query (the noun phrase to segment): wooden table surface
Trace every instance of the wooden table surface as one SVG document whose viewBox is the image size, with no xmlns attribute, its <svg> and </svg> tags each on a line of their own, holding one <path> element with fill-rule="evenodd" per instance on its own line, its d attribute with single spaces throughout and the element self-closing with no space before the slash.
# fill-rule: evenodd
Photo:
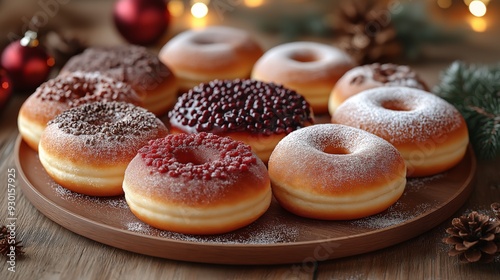
<svg viewBox="0 0 500 280">
<path fill-rule="evenodd" d="M 69 231 L 45 217 L 28 201 L 19 188 L 19 171 L 14 162 L 14 143 L 18 134 L 16 120 L 19 108 L 29 94 L 16 92 L 0 115 L 0 223 L 7 224 L 7 183 L 9 174 L 15 173 L 17 177 L 15 205 L 16 225 L 16 234 L 24 246 L 26 257 L 16 260 L 15 272 L 10 272 L 5 261 L 0 264 L 0 279 L 260 279 L 498 279 L 500 275 L 500 260 L 490 264 L 460 264 L 458 260 L 447 255 L 448 246 L 442 243 L 442 238 L 446 236 L 445 230 L 450 224 L 451 218 L 475 210 L 486 212 L 492 202 L 500 201 L 500 159 L 488 161 L 478 161 L 474 191 L 463 207 L 439 226 L 417 237 L 385 249 L 361 255 L 314 263 L 309 262 L 281 265 L 263 265 L 257 266 L 201 264 L 157 258 L 129 252 L 98 243 Z M 411 64 L 429 84 L 434 85 L 439 81 L 439 73 L 447 67 L 451 61 L 458 59 L 480 63 L 489 63 L 500 60 L 498 49 L 498 38 L 482 34 L 469 40 L 467 44 L 445 48 L 435 48 L 427 54 L 425 62 Z M 87 30 L 91 43 L 101 42 L 97 38 L 107 38 L 106 44 L 119 38 L 115 35 L 109 37 L 110 27 Z M 264 44 L 267 48 L 276 42 L 273 39 L 262 36 Z"/>
</svg>

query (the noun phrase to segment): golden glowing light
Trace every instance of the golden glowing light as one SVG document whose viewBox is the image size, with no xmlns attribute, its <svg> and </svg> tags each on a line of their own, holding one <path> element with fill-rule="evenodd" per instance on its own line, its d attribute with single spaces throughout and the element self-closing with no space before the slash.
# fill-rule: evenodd
<svg viewBox="0 0 500 280">
<path fill-rule="evenodd" d="M 470 5 L 470 3 L 474 0 L 463 0 L 464 4 L 468 6 Z"/>
<path fill-rule="evenodd" d="M 184 4 L 182 0 L 170 0 L 172 1 L 168 1 L 167 7 L 170 14 L 174 17 L 179 17 L 183 15 L 185 7 L 184 8 Z"/>
<path fill-rule="evenodd" d="M 197 2 L 198 3 L 194 3 L 191 8 L 191 14 L 196 18 L 204 18 L 208 13 L 208 8 L 206 4 L 205 3 Z"/>
<path fill-rule="evenodd" d="M 244 4 L 248 7 L 253 8 L 261 6 L 264 2 L 264 0 L 244 0 Z"/>
<path fill-rule="evenodd" d="M 472 29 L 477 32 L 482 32 L 486 31 L 487 27 L 488 27 L 487 24 L 486 20 L 483 18 L 471 17 L 469 21 L 469 23 Z"/>
<path fill-rule="evenodd" d="M 477 17 L 481 17 L 485 15 L 487 10 L 485 3 L 482 3 L 484 2 L 477 0 L 473 0 L 475 1 L 470 2 L 469 6 L 469 10 L 471 13 L 472 14 Z"/>
<path fill-rule="evenodd" d="M 190 25 L 192 29 L 196 29 L 203 28 L 206 26 L 207 26 L 207 19 L 206 17 L 202 18 L 198 18 L 192 17 L 190 21 Z"/>
<path fill-rule="evenodd" d="M 437 5 L 441 8 L 446 9 L 450 7 L 451 7 L 452 3 L 452 0 L 437 0 Z"/>
</svg>

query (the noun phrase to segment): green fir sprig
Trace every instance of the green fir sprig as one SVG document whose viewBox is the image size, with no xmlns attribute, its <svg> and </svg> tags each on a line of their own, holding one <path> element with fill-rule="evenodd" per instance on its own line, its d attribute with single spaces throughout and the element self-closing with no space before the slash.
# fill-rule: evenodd
<svg viewBox="0 0 500 280">
<path fill-rule="evenodd" d="M 433 90 L 434 93 L 443 98 L 452 104 L 460 111 L 467 123 L 469 131 L 470 140 L 478 157 L 482 159 L 491 159 L 500 156 L 500 64 L 496 65 L 477 65 L 456 61 L 450 65 L 450 67 L 442 73 L 441 81 Z"/>
</svg>

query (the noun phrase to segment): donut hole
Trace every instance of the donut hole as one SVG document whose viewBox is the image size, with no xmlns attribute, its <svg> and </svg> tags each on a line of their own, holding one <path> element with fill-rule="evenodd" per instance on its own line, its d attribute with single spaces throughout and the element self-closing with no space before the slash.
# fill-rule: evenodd
<svg viewBox="0 0 500 280">
<path fill-rule="evenodd" d="M 350 151 L 347 149 L 342 147 L 332 146 L 327 146 L 323 151 L 324 153 L 336 155 L 345 155 L 350 154 Z"/>
<path fill-rule="evenodd" d="M 220 43 L 221 40 L 216 37 L 196 36 L 198 37 L 194 37 L 192 40 L 193 43 L 199 45 L 208 45 Z"/>
<path fill-rule="evenodd" d="M 304 51 L 300 52 L 295 52 L 290 55 L 290 59 L 294 60 L 295 61 L 303 63 L 314 62 L 319 60 L 319 57 L 314 53 L 310 51 Z"/>
<path fill-rule="evenodd" d="M 385 101 L 380 105 L 384 108 L 388 110 L 397 111 L 410 111 L 413 109 L 403 102 L 396 100 L 388 100 L 386 101 Z"/>
<path fill-rule="evenodd" d="M 190 149 L 179 149 L 175 151 L 174 150 L 174 155 L 178 162 L 182 164 L 186 164 L 191 163 L 194 165 L 201 165 L 214 160 L 214 156 L 212 155 L 215 153 L 206 150 Z"/>
</svg>

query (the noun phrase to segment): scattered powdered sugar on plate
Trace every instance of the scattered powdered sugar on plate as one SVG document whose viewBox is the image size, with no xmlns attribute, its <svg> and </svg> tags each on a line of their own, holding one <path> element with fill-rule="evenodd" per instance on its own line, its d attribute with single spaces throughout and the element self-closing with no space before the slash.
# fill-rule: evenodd
<svg viewBox="0 0 500 280">
<path fill-rule="evenodd" d="M 404 195 L 411 192 L 417 192 L 421 191 L 421 188 L 424 188 L 434 181 L 442 179 L 445 175 L 444 173 L 440 173 L 432 176 L 423 177 L 409 178 L 408 177 L 405 190 Z"/>
<path fill-rule="evenodd" d="M 372 229 L 380 229 L 398 225 L 406 222 L 420 215 L 429 210 L 432 204 L 426 203 L 419 204 L 409 210 L 400 210 L 405 208 L 402 203 L 399 201 L 382 213 L 371 216 L 353 221 L 352 220 L 352 224 L 357 226 L 364 227 Z"/>
<path fill-rule="evenodd" d="M 121 209 L 128 209 L 128 206 L 123 196 L 107 197 L 95 197 L 77 193 L 63 187 L 56 183 L 51 184 L 51 186 L 54 190 L 57 195 L 63 199 L 68 200 L 72 202 L 78 203 L 89 202 L 97 206 L 102 206 Z"/>
<path fill-rule="evenodd" d="M 264 227 L 260 226 L 255 223 L 243 228 L 226 234 L 210 235 L 192 235 L 160 230 L 152 227 L 142 222 L 130 222 L 125 225 L 127 229 L 133 232 L 176 240 L 200 243 L 235 244 L 271 244 L 292 242 L 296 241 L 299 234 L 298 228 L 289 225 L 281 224 L 277 221 L 273 227 Z"/>
</svg>

